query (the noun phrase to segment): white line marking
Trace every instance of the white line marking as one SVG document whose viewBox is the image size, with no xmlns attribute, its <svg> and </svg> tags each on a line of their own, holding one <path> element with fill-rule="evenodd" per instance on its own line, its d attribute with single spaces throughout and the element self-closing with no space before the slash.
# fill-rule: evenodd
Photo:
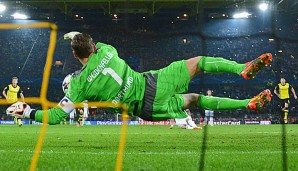
<svg viewBox="0 0 298 171">
<path fill-rule="evenodd" d="M 125 152 L 125 155 L 199 155 L 202 153 L 198 152 L 193 152 L 189 151 L 191 152 Z M 64 155 L 79 154 L 98 155 L 116 155 L 119 153 L 117 152 L 83 152 L 71 151 L 65 152 L 49 150 L 42 150 L 41 153 L 46 154 L 66 154 Z M 222 152 L 218 151 L 210 152 L 207 151 L 206 154 L 218 154 L 223 155 L 228 154 L 226 155 L 235 154 L 280 154 L 283 152 L 281 151 L 262 151 L 264 152 L 256 151 L 252 151 L 232 152 Z M 0 150 L 0 153 L 34 153 L 34 151 L 30 150 Z M 288 151 L 287 154 L 298 154 L 298 151 Z"/>
<path fill-rule="evenodd" d="M 266 134 L 281 134 L 281 132 L 257 132 L 255 133 Z"/>
<path fill-rule="evenodd" d="M 69 135 L 78 134 L 82 134 L 89 135 L 87 134 L 94 135 L 103 135 L 107 134 L 110 135 L 117 135 L 121 134 L 119 129 L 119 133 L 111 132 L 71 132 L 73 133 L 65 132 L 46 132 L 46 134 L 55 134 L 59 135 L 64 134 Z M 157 135 L 155 134 L 160 135 L 160 134 L 165 135 L 171 135 L 175 134 L 175 135 L 179 134 L 177 132 L 173 133 L 162 133 L 164 132 L 157 133 L 151 132 L 153 133 L 126 133 L 129 135 Z M 39 135 L 39 132 L 22 132 L 22 134 L 35 134 Z M 7 134 L 7 132 L 0 132 L 0 134 Z M 184 131 L 184 129 L 180 129 L 183 131 Z"/>
</svg>

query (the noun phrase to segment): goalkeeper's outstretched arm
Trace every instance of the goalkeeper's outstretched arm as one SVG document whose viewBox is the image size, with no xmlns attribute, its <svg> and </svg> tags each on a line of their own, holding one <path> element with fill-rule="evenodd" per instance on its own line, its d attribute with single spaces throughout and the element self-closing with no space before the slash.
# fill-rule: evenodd
<svg viewBox="0 0 298 171">
<path fill-rule="evenodd" d="M 62 108 L 58 107 L 54 107 L 46 111 L 44 110 L 31 110 L 30 113 L 29 118 L 34 120 L 38 122 L 43 122 L 43 117 L 45 116 L 45 112 L 48 112 L 48 124 L 52 125 L 59 124 L 60 124 L 60 121 L 64 120 L 68 115 Z"/>
<path fill-rule="evenodd" d="M 45 117 L 45 112 L 48 112 L 48 124 L 52 125 L 56 124 L 60 124 L 60 123 L 63 119 L 67 118 L 68 114 L 75 108 L 75 105 L 71 102 L 69 98 L 65 97 L 60 101 L 60 102 L 57 107 L 52 108 L 48 110 L 39 110 L 31 109 L 29 105 L 25 103 L 21 102 L 19 102 L 15 103 L 8 108 L 6 112 L 9 115 L 14 116 L 20 118 L 25 118 L 32 119 L 38 122 L 43 122 L 43 118 Z"/>
</svg>

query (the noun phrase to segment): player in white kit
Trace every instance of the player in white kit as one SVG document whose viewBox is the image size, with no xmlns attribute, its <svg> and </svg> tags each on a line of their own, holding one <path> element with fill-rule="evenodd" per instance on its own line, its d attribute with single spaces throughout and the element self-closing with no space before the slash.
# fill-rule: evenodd
<svg viewBox="0 0 298 171">
<path fill-rule="evenodd" d="M 179 128 L 185 129 L 200 130 L 201 128 L 202 127 L 198 127 L 194 122 L 192 119 L 191 114 L 189 109 L 186 109 L 185 112 L 186 112 L 188 116 L 185 118 L 175 118 L 176 124 L 177 124 Z M 172 129 L 174 125 L 174 119 L 171 119 L 170 122 L 171 126 L 170 129 Z"/>
<path fill-rule="evenodd" d="M 213 120 L 214 115 L 214 111 L 210 110 L 205 110 L 205 123 L 210 125 L 213 126 L 213 122 L 214 118 Z M 209 88 L 209 90 L 207 90 L 207 96 L 212 96 L 212 92 Z"/>
<path fill-rule="evenodd" d="M 69 124 L 72 125 L 74 121 L 74 118 L 76 114 L 76 109 L 72 109 L 74 110 L 69 114 L 70 119 L 69 120 Z"/>
<path fill-rule="evenodd" d="M 84 108 L 83 109 L 84 112 L 83 117 L 83 122 L 82 120 L 83 124 L 85 124 L 85 120 L 88 118 L 89 110 L 88 103 L 87 102 L 89 101 L 85 100 L 83 104 Z"/>
</svg>

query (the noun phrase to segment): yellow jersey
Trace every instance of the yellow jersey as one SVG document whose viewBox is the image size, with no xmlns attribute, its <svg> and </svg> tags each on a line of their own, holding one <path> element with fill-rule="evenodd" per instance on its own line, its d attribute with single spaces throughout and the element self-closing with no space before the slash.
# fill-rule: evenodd
<svg viewBox="0 0 298 171">
<path fill-rule="evenodd" d="M 18 86 L 14 87 L 12 86 L 14 85 L 10 84 L 4 88 L 4 90 L 6 93 L 8 98 L 9 98 L 8 102 L 10 103 L 14 103 L 18 101 L 18 94 L 22 93 L 22 90 L 21 92 L 20 86 L 16 85 Z"/>
<path fill-rule="evenodd" d="M 280 83 L 279 83 L 276 88 L 278 91 L 280 95 L 280 99 L 288 99 L 290 98 L 289 94 L 289 90 L 291 87 L 292 86 L 288 83 L 285 83 L 285 85 L 283 85 Z"/>
</svg>

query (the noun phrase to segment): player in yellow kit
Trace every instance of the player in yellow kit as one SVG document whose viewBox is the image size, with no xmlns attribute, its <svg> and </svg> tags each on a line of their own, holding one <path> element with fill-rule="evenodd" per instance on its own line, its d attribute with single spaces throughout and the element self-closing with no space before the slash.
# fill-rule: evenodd
<svg viewBox="0 0 298 171">
<path fill-rule="evenodd" d="M 289 91 L 290 89 L 293 94 L 295 99 L 297 99 L 296 93 L 293 87 L 288 83 L 287 84 L 285 78 L 282 77 L 280 80 L 280 82 L 275 88 L 274 92 L 284 104 L 284 106 L 282 106 L 282 110 L 284 113 L 284 118 L 283 116 L 284 122 L 285 123 L 287 123 L 289 110 L 289 106 L 290 102 L 289 100 L 290 98 Z"/>
<path fill-rule="evenodd" d="M 12 104 L 18 101 L 18 94 L 21 97 L 23 102 L 24 102 L 24 96 L 20 87 L 18 84 L 18 79 L 17 77 L 13 77 L 12 80 L 12 84 L 7 85 L 4 89 L 2 95 L 3 93 L 3 95 L 6 99 L 9 104 Z M 17 123 L 20 127 L 22 126 L 22 122 L 21 118 L 18 118 L 14 117 L 16 123 L 17 121 Z"/>
<path fill-rule="evenodd" d="M 79 113 L 79 117 L 76 124 L 78 126 L 83 126 L 84 124 L 83 120 L 84 114 L 84 110 L 82 109 L 78 109 Z"/>
</svg>

